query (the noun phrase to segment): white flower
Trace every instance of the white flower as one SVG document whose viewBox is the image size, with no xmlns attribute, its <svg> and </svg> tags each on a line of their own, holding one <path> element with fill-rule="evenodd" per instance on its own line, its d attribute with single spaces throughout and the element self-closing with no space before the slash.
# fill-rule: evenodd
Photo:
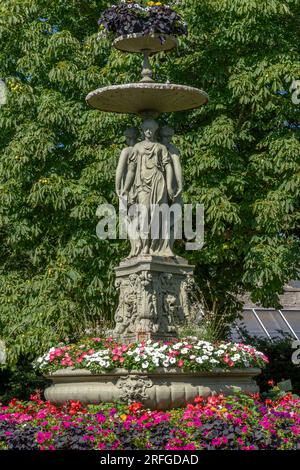
<svg viewBox="0 0 300 470">
<path fill-rule="evenodd" d="M 190 355 L 189 358 L 191 359 L 195 359 L 196 356 L 194 355 Z"/>
<path fill-rule="evenodd" d="M 140 361 L 140 357 L 138 356 L 137 356 L 134 358 L 135 362 L 139 362 Z"/>
<path fill-rule="evenodd" d="M 215 363 L 213 364 L 219 363 L 219 361 L 215 359 L 211 358 L 210 361 L 210 363 Z"/>
<path fill-rule="evenodd" d="M 171 360 L 169 360 L 171 364 L 175 364 L 176 363 L 176 359 L 173 357 L 171 358 L 169 359 Z"/>
<path fill-rule="evenodd" d="M 168 367 L 169 366 L 169 362 L 170 361 L 167 360 L 163 361 L 163 365 L 164 367 Z"/>
<path fill-rule="evenodd" d="M 142 363 L 142 368 L 144 369 L 148 368 L 149 364 L 146 360 L 145 362 Z"/>
<path fill-rule="evenodd" d="M 198 364 L 202 364 L 203 362 L 203 361 L 199 356 L 198 358 L 197 356 L 196 361 Z"/>
<path fill-rule="evenodd" d="M 198 343 L 198 345 L 206 346 L 210 346 L 210 343 L 206 341 L 199 340 Z"/>
<path fill-rule="evenodd" d="M 203 360 L 205 360 L 209 359 L 209 356 L 204 354 L 202 357 Z"/>
<path fill-rule="evenodd" d="M 185 348 L 184 347 L 181 351 L 182 354 L 187 354 L 189 351 L 189 349 Z"/>
</svg>

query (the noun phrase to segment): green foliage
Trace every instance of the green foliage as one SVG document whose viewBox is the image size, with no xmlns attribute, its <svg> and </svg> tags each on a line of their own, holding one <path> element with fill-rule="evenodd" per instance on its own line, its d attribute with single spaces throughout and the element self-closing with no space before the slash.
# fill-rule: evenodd
<svg viewBox="0 0 300 470">
<path fill-rule="evenodd" d="M 266 339 L 254 337 L 247 333 L 245 329 L 243 329 L 243 336 L 248 344 L 254 345 L 259 350 L 263 352 L 269 359 L 269 363 L 262 371 L 261 375 L 256 378 L 256 380 L 260 388 L 261 392 L 267 392 L 270 388 L 268 381 L 273 380 L 275 384 L 285 380 L 291 380 L 293 391 L 298 394 L 300 393 L 300 366 L 292 363 L 292 355 L 294 351 L 292 348 L 292 344 L 294 339 L 288 336 L 282 336 L 275 339 L 271 342 L 270 340 Z"/>
<path fill-rule="evenodd" d="M 18 397 L 22 400 L 29 400 L 30 396 L 34 394 L 37 390 L 41 390 L 45 389 L 47 385 L 50 385 L 50 381 L 47 380 L 30 365 L 26 359 L 25 360 L 21 358 L 19 361 L 18 367 L 14 367 L 10 369 L 0 370 L 0 403 L 6 404 L 15 397 Z"/>
<path fill-rule="evenodd" d="M 112 318 L 116 299 L 113 268 L 128 251 L 128 244 L 117 241 L 99 241 L 96 236 L 96 208 L 100 202 L 118 204 L 114 192 L 114 172 L 119 152 L 124 144 L 123 129 L 138 122 L 136 118 L 99 113 L 85 105 L 85 95 L 96 87 L 139 80 L 142 59 L 136 55 L 125 55 L 113 49 L 107 39 L 97 40 L 97 21 L 103 11 L 111 2 L 100 0 L 85 1 L 3 0 L 0 6 L 0 75 L 8 86 L 8 101 L 0 111 L 0 330 L 7 343 L 10 363 L 15 363 L 21 355 L 31 359 L 59 340 L 76 337 Z M 195 111 L 162 117 L 162 121 L 176 127 L 176 143 L 181 150 L 185 177 L 185 201 L 205 204 L 206 243 L 202 251 L 186 253 L 179 242 L 177 250 L 196 265 L 196 279 L 210 308 L 220 314 L 238 307 L 237 294 L 250 290 L 253 300 L 276 306 L 284 282 L 296 276 L 296 269 L 299 265 L 299 217 L 300 161 L 299 130 L 288 129 L 283 122 L 297 122 L 299 108 L 292 103 L 290 94 L 282 95 L 277 91 L 289 90 L 292 80 L 300 75 L 299 46 L 299 0 L 185 0 L 176 7 L 189 25 L 190 36 L 180 39 L 180 47 L 169 54 L 160 54 L 153 62 L 158 80 L 191 85 L 205 89 L 211 98 L 208 105 Z"/>
</svg>

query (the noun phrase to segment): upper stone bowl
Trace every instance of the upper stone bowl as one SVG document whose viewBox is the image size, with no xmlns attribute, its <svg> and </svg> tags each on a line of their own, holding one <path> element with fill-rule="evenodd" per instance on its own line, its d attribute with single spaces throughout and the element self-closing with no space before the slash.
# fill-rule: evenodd
<svg viewBox="0 0 300 470">
<path fill-rule="evenodd" d="M 175 37 L 162 34 L 153 34 L 145 35 L 141 33 L 135 33 L 129 35 L 121 36 L 115 39 L 112 45 L 117 49 L 124 52 L 137 53 L 142 53 L 147 50 L 150 56 L 151 55 L 161 52 L 169 51 L 178 46 L 178 42 Z"/>
</svg>

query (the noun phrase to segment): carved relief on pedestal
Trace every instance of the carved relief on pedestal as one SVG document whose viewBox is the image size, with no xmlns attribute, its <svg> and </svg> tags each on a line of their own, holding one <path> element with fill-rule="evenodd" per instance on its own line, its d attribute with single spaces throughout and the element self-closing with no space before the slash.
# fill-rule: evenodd
<svg viewBox="0 0 300 470">
<path fill-rule="evenodd" d="M 115 284 L 119 291 L 119 301 L 115 316 L 116 327 L 114 331 L 117 334 L 134 333 L 134 327 L 137 316 L 137 311 L 138 299 L 137 294 L 138 274 L 132 274 L 125 278 L 121 279 L 117 279 Z"/>
<path fill-rule="evenodd" d="M 131 374 L 126 376 L 119 378 L 117 382 L 117 388 L 121 389 L 120 400 L 129 403 L 145 400 L 149 397 L 147 397 L 146 389 L 152 387 L 153 385 L 152 381 L 146 376 Z"/>
<path fill-rule="evenodd" d="M 114 334 L 124 336 L 136 336 L 138 340 L 148 339 L 151 335 L 172 336 L 176 336 L 178 326 L 186 321 L 187 317 L 188 302 L 184 299 L 182 286 L 185 280 L 185 276 L 180 274 L 152 271 L 141 271 L 137 273 L 118 278 L 116 284 L 120 289 L 119 304 L 115 316 L 116 326 Z"/>
</svg>

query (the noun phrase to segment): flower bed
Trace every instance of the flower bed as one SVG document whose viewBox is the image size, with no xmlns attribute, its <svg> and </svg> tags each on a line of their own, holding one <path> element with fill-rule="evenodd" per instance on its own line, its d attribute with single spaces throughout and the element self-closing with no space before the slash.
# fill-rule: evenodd
<svg viewBox="0 0 300 470">
<path fill-rule="evenodd" d="M 185 408 L 168 412 L 144 410 L 139 402 L 128 406 L 122 404 L 114 405 L 82 406 L 80 402 L 71 401 L 60 407 L 44 401 L 37 394 L 28 402 L 23 402 L 13 399 L 8 406 L 0 406 L 0 449 L 54 450 L 69 449 L 89 450 L 134 449 L 201 450 L 228 449 L 232 450 L 295 449 L 300 445 L 300 398 L 290 394 L 263 400 L 258 394 L 250 396 L 240 395 L 225 397 L 221 395 L 205 399 L 197 397 L 194 404 L 189 405 Z"/>
<path fill-rule="evenodd" d="M 101 31 L 100 35 L 105 36 L 106 33 L 110 33 L 116 36 L 120 36 L 137 33 L 145 35 L 154 34 L 160 34 L 177 36 L 187 34 L 187 25 L 182 20 L 179 14 L 169 5 L 164 5 L 160 2 L 144 1 L 137 2 L 129 1 L 122 1 L 118 5 L 113 5 L 105 10 L 98 22 Z"/>
<path fill-rule="evenodd" d="M 111 338 L 106 339 L 96 338 L 86 338 L 74 344 L 62 345 L 51 348 L 48 353 L 37 359 L 35 365 L 42 373 L 49 373 L 69 367 L 88 370 L 95 374 L 110 371 L 114 369 L 121 368 L 132 371 L 152 372 L 160 368 L 169 369 L 180 369 L 194 372 L 211 371 L 216 369 L 227 370 L 234 368 L 264 368 L 268 361 L 265 355 L 254 348 L 240 343 L 222 342 L 215 344 L 195 339 L 189 339 L 178 341 L 162 342 L 149 340 L 145 342 L 128 344 L 119 344 Z"/>
</svg>

